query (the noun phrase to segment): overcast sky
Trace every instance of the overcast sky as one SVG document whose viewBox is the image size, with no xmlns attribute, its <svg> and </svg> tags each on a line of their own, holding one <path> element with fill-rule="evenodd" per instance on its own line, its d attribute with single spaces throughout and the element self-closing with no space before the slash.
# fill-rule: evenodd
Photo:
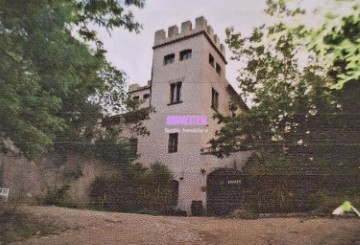
<svg viewBox="0 0 360 245">
<path fill-rule="evenodd" d="M 130 33 L 123 29 L 117 29 L 112 32 L 110 37 L 107 32 L 102 32 L 100 36 L 104 43 L 105 47 L 108 51 L 107 56 L 108 60 L 116 66 L 126 72 L 128 77 L 127 81 L 129 84 L 134 83 L 145 84 L 151 77 L 151 70 L 153 50 L 154 35 L 155 31 L 162 29 L 167 30 L 168 26 L 177 25 L 180 27 L 181 23 L 188 20 L 192 21 L 194 27 L 195 17 L 204 16 L 207 20 L 208 24 L 213 27 L 214 33 L 218 35 L 222 43 L 225 37 L 225 28 L 232 26 L 237 30 L 242 32 L 249 33 L 253 27 L 263 23 L 263 16 L 262 12 L 265 6 L 265 0 L 226 0 L 222 1 L 216 0 L 146 0 L 146 6 L 142 9 L 133 11 L 136 19 L 144 26 L 140 34 Z M 237 68 L 232 63 L 229 58 L 230 52 L 227 50 L 227 59 L 229 63 L 227 66 L 227 79 L 234 84 Z"/>
<path fill-rule="evenodd" d="M 235 30 L 247 34 L 251 33 L 252 29 L 268 20 L 263 13 L 265 6 L 265 0 L 179 0 L 146 0 L 146 6 L 142 9 L 132 9 L 136 19 L 144 26 L 140 34 L 130 33 L 123 29 L 116 29 L 112 31 L 111 36 L 105 31 L 100 33 L 100 37 L 104 42 L 105 47 L 108 51 L 107 56 L 108 60 L 120 69 L 126 72 L 128 77 L 127 84 L 137 83 L 144 85 L 150 79 L 152 62 L 154 35 L 155 31 L 162 29 L 167 30 L 168 26 L 176 25 L 180 26 L 182 22 L 190 20 L 194 23 L 196 17 L 203 16 L 207 19 L 208 24 L 213 27 L 214 33 L 218 35 L 223 44 L 225 37 L 225 30 L 227 27 L 234 26 Z M 226 68 L 227 78 L 230 83 L 237 86 L 235 81 L 237 72 L 239 66 L 230 60 L 230 51 L 226 50 L 228 64 Z M 301 2 L 302 6 L 306 8 L 313 8 L 322 4 L 322 9 L 326 8 L 332 0 L 302 0 L 294 2 Z M 310 24 L 317 21 L 312 18 L 306 19 Z"/>
</svg>

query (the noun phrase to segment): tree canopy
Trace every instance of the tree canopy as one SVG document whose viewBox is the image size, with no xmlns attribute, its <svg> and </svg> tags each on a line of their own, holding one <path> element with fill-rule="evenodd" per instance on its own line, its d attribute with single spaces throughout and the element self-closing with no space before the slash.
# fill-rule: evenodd
<svg viewBox="0 0 360 245">
<path fill-rule="evenodd" d="M 308 29 L 304 26 L 299 26 L 298 31 L 304 31 L 304 37 L 306 37 L 309 50 L 313 50 L 320 56 L 326 60 L 326 67 L 331 70 L 333 74 L 337 77 L 337 82 L 330 87 L 341 90 L 346 82 L 360 81 L 360 6 L 359 2 L 345 1 L 342 2 L 338 1 L 338 5 L 347 3 L 351 7 L 352 11 L 344 13 L 334 11 L 326 13 L 323 24 L 318 28 L 314 28 Z"/>
<path fill-rule="evenodd" d="M 323 1 L 321 7 L 307 11 L 298 9 L 294 11 L 288 10 L 286 5 L 297 1 L 286 0 L 277 0 L 279 1 L 267 0 L 268 6 L 267 13 L 278 18 L 276 14 L 285 9 L 287 16 L 283 17 L 281 21 L 285 21 L 285 24 L 281 31 L 276 33 L 277 38 L 280 38 L 281 34 L 287 32 L 293 32 L 299 39 L 297 40 L 301 42 L 306 46 L 308 51 L 316 52 L 317 57 L 323 61 L 324 68 L 331 70 L 336 79 L 336 83 L 332 84 L 330 88 L 337 89 L 341 89 L 346 82 L 360 81 L 360 5 L 357 1 L 347 0 L 335 0 Z M 297 14 L 302 14 L 302 18 L 298 18 Z M 309 18 L 315 19 L 310 23 Z"/>
<path fill-rule="evenodd" d="M 329 64 L 324 66 L 324 59 L 319 54 L 320 46 L 311 46 L 315 39 L 311 39 L 311 29 L 305 31 L 307 27 L 303 25 L 291 27 L 284 22 L 285 19 L 304 14 L 304 11 L 298 8 L 290 10 L 284 1 L 268 1 L 266 13 L 275 17 L 276 23 L 270 22 L 256 28 L 250 36 L 244 36 L 229 27 L 226 32 L 227 36 L 226 42 L 233 53 L 232 59 L 239 61 L 243 64 L 244 68 L 239 69 L 237 80 L 243 96 L 252 99 L 252 108 L 248 112 L 230 116 L 218 114 L 214 116 L 224 125 L 216 134 L 215 138 L 210 141 L 213 149 L 220 157 L 248 146 L 258 148 L 276 145 L 284 152 L 292 146 L 308 145 L 316 136 L 319 127 L 330 127 L 324 125 L 332 116 L 347 113 L 358 104 L 356 97 L 360 88 L 352 88 L 351 96 L 344 100 L 343 91 L 339 92 L 331 89 L 339 84 L 344 74 L 351 76 L 347 71 L 351 56 L 346 51 L 336 58 L 329 60 Z M 358 24 L 358 20 L 346 16 L 358 15 L 355 8 L 354 13 L 341 17 L 350 20 L 335 30 L 331 29 L 332 33 L 323 34 L 321 41 L 329 55 L 337 48 L 341 49 L 344 39 L 351 38 L 355 47 L 359 40 L 353 38 L 354 28 L 353 22 Z M 312 42 L 303 42 L 308 36 Z M 329 29 L 322 29 L 316 32 L 325 32 Z M 332 46 L 327 46 L 332 42 Z"/>
<path fill-rule="evenodd" d="M 227 29 L 227 43 L 232 52 L 232 58 L 240 62 L 242 66 L 239 70 L 237 81 L 244 97 L 253 101 L 250 110 L 229 115 L 215 114 L 222 126 L 210 142 L 214 154 L 220 157 L 225 157 L 233 152 L 251 149 L 253 153 L 242 169 L 243 196 L 247 201 L 243 208 L 252 212 L 284 212 L 318 210 L 330 210 L 338 200 L 357 200 L 359 193 L 359 186 L 356 181 L 359 175 L 360 146 L 359 142 L 360 122 L 360 83 L 356 71 L 359 67 L 359 30 L 358 9 L 354 8 L 351 13 L 345 13 L 338 18 L 338 27 L 327 29 L 327 24 L 321 25 L 320 29 L 297 23 L 295 25 L 286 21 L 306 14 L 302 9 L 291 9 L 285 0 L 272 1 L 268 0 L 266 13 L 272 16 L 271 21 L 254 29 L 251 35 L 245 36 L 231 28 Z"/>
<path fill-rule="evenodd" d="M 96 133 L 96 129 L 104 112 L 120 112 L 126 109 L 124 86 L 125 79 L 124 72 L 119 70 L 106 61 L 104 47 L 95 30 L 96 26 L 110 30 L 121 27 L 129 31 L 139 31 L 141 27 L 127 7 L 132 5 L 139 8 L 144 7 L 144 0 L 128 0 L 124 1 L 110 0 L 91 1 L 87 0 L 5 0 L 0 2 L 0 142 L 2 151 L 8 151 L 10 147 L 4 143 L 9 140 L 28 158 L 51 151 L 55 146 L 60 147 L 66 143 L 80 144 L 91 141 Z"/>
</svg>

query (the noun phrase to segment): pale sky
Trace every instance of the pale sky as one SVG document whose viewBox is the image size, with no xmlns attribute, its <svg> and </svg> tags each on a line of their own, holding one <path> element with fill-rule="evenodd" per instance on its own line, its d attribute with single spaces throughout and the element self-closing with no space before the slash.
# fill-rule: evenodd
<svg viewBox="0 0 360 245">
<path fill-rule="evenodd" d="M 167 30 L 168 26 L 177 25 L 180 27 L 182 22 L 190 20 L 194 24 L 195 18 L 203 16 L 207 19 L 207 23 L 213 27 L 214 33 L 218 35 L 222 43 L 224 43 L 226 28 L 232 26 L 239 32 L 246 35 L 251 33 L 252 29 L 268 21 L 263 12 L 266 0 L 179 0 L 146 0 L 145 8 L 141 9 L 132 8 L 136 20 L 142 24 L 143 28 L 139 34 L 131 33 L 123 29 L 116 29 L 111 32 L 111 36 L 105 31 L 101 32 L 99 36 L 103 41 L 105 48 L 108 52 L 107 59 L 118 68 L 126 72 L 128 84 L 137 83 L 144 86 L 151 77 L 151 70 L 153 50 L 154 35 L 155 31 L 162 29 Z M 292 3 L 310 9 L 321 6 L 319 9 L 325 9 L 332 5 L 333 7 L 334 0 L 295 0 Z M 230 52 L 225 44 L 228 64 L 226 68 L 226 76 L 229 82 L 235 87 L 237 87 L 236 78 L 239 65 L 230 60 Z M 311 16 L 305 19 L 306 25 L 311 25 L 318 22 L 315 17 Z M 319 18 L 325 15 L 318 15 Z"/>
<path fill-rule="evenodd" d="M 188 20 L 192 21 L 194 27 L 195 18 L 203 16 L 207 19 L 208 24 L 213 27 L 214 33 L 218 35 L 222 43 L 224 43 L 226 27 L 234 26 L 236 30 L 246 33 L 250 33 L 252 28 L 263 23 L 264 21 L 262 12 L 265 7 L 265 0 L 226 0 L 222 1 L 216 0 L 147 0 L 144 8 L 139 10 L 135 9 L 133 11 L 135 18 L 144 26 L 140 34 L 130 33 L 123 29 L 117 29 L 112 31 L 111 36 L 106 32 L 101 33 L 100 37 L 104 41 L 105 49 L 108 50 L 107 56 L 108 60 L 121 70 L 125 71 L 128 77 L 127 84 L 136 83 L 144 85 L 151 77 L 151 70 L 153 50 L 154 35 L 155 31 L 162 29 L 167 30 L 168 26 L 177 25 L 180 27 L 181 23 Z M 230 53 L 227 49 L 227 58 L 228 64 L 226 69 L 229 82 L 236 85 L 235 81 L 237 68 L 230 59 Z"/>
</svg>

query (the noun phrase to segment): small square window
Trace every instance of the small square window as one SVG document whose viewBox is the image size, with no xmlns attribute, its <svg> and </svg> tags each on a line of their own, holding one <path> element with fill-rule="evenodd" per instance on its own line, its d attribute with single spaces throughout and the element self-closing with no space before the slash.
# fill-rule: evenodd
<svg viewBox="0 0 360 245">
<path fill-rule="evenodd" d="M 176 82 L 178 83 L 174 83 L 170 84 L 170 104 L 180 103 L 181 101 L 181 92 L 182 82 Z"/>
<path fill-rule="evenodd" d="M 192 50 L 190 49 L 186 50 L 184 50 L 180 52 L 180 59 L 181 61 L 189 59 L 191 59 L 192 54 Z"/>
<path fill-rule="evenodd" d="M 168 54 L 170 55 L 166 55 L 164 58 L 164 65 L 168 65 L 174 63 L 175 59 L 175 54 Z"/>
<path fill-rule="evenodd" d="M 135 100 L 139 101 L 139 96 L 135 96 L 134 95 L 133 100 Z"/>
<path fill-rule="evenodd" d="M 144 100 L 148 99 L 150 96 L 149 94 L 144 94 L 143 97 Z"/>
<path fill-rule="evenodd" d="M 212 95 L 211 108 L 215 110 L 218 110 L 219 104 L 219 94 L 213 87 L 212 89 Z"/>
<path fill-rule="evenodd" d="M 171 133 L 173 134 L 169 134 L 168 151 L 170 153 L 177 152 L 178 148 L 178 133 Z"/>
<path fill-rule="evenodd" d="M 215 63 L 214 58 L 210 53 L 209 56 L 209 63 L 213 68 L 215 65 Z"/>
</svg>

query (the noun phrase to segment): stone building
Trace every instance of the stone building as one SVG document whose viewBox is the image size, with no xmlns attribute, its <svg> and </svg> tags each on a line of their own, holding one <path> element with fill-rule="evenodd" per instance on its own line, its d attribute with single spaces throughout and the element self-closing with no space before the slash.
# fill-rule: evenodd
<svg viewBox="0 0 360 245">
<path fill-rule="evenodd" d="M 215 112 L 226 113 L 231 113 L 228 108 L 229 101 L 233 99 L 238 102 L 240 111 L 247 110 L 246 106 L 226 79 L 226 62 L 225 48 L 204 17 L 198 17 L 195 22 L 195 26 L 189 21 L 182 23 L 180 29 L 177 25 L 169 27 L 167 33 L 163 30 L 159 30 L 155 34 L 153 53 L 152 77 L 146 86 L 140 87 L 137 83 L 129 86 L 129 96 L 135 99 L 140 99 L 144 101 L 143 106 L 151 106 L 155 107 L 156 112 L 151 114 L 149 119 L 144 122 L 151 136 L 138 138 L 137 150 L 140 155 L 139 162 L 145 165 L 160 162 L 166 165 L 173 173 L 178 183 L 178 197 L 177 208 L 185 211 L 190 215 L 192 203 L 201 203 L 203 210 L 207 211 L 207 178 L 210 173 L 219 169 L 241 169 L 250 153 L 241 152 L 224 159 L 220 159 L 208 153 L 208 141 L 215 136 L 215 131 L 221 127 L 212 117 Z M 228 184 L 240 184 L 236 180 Z"/>
</svg>

